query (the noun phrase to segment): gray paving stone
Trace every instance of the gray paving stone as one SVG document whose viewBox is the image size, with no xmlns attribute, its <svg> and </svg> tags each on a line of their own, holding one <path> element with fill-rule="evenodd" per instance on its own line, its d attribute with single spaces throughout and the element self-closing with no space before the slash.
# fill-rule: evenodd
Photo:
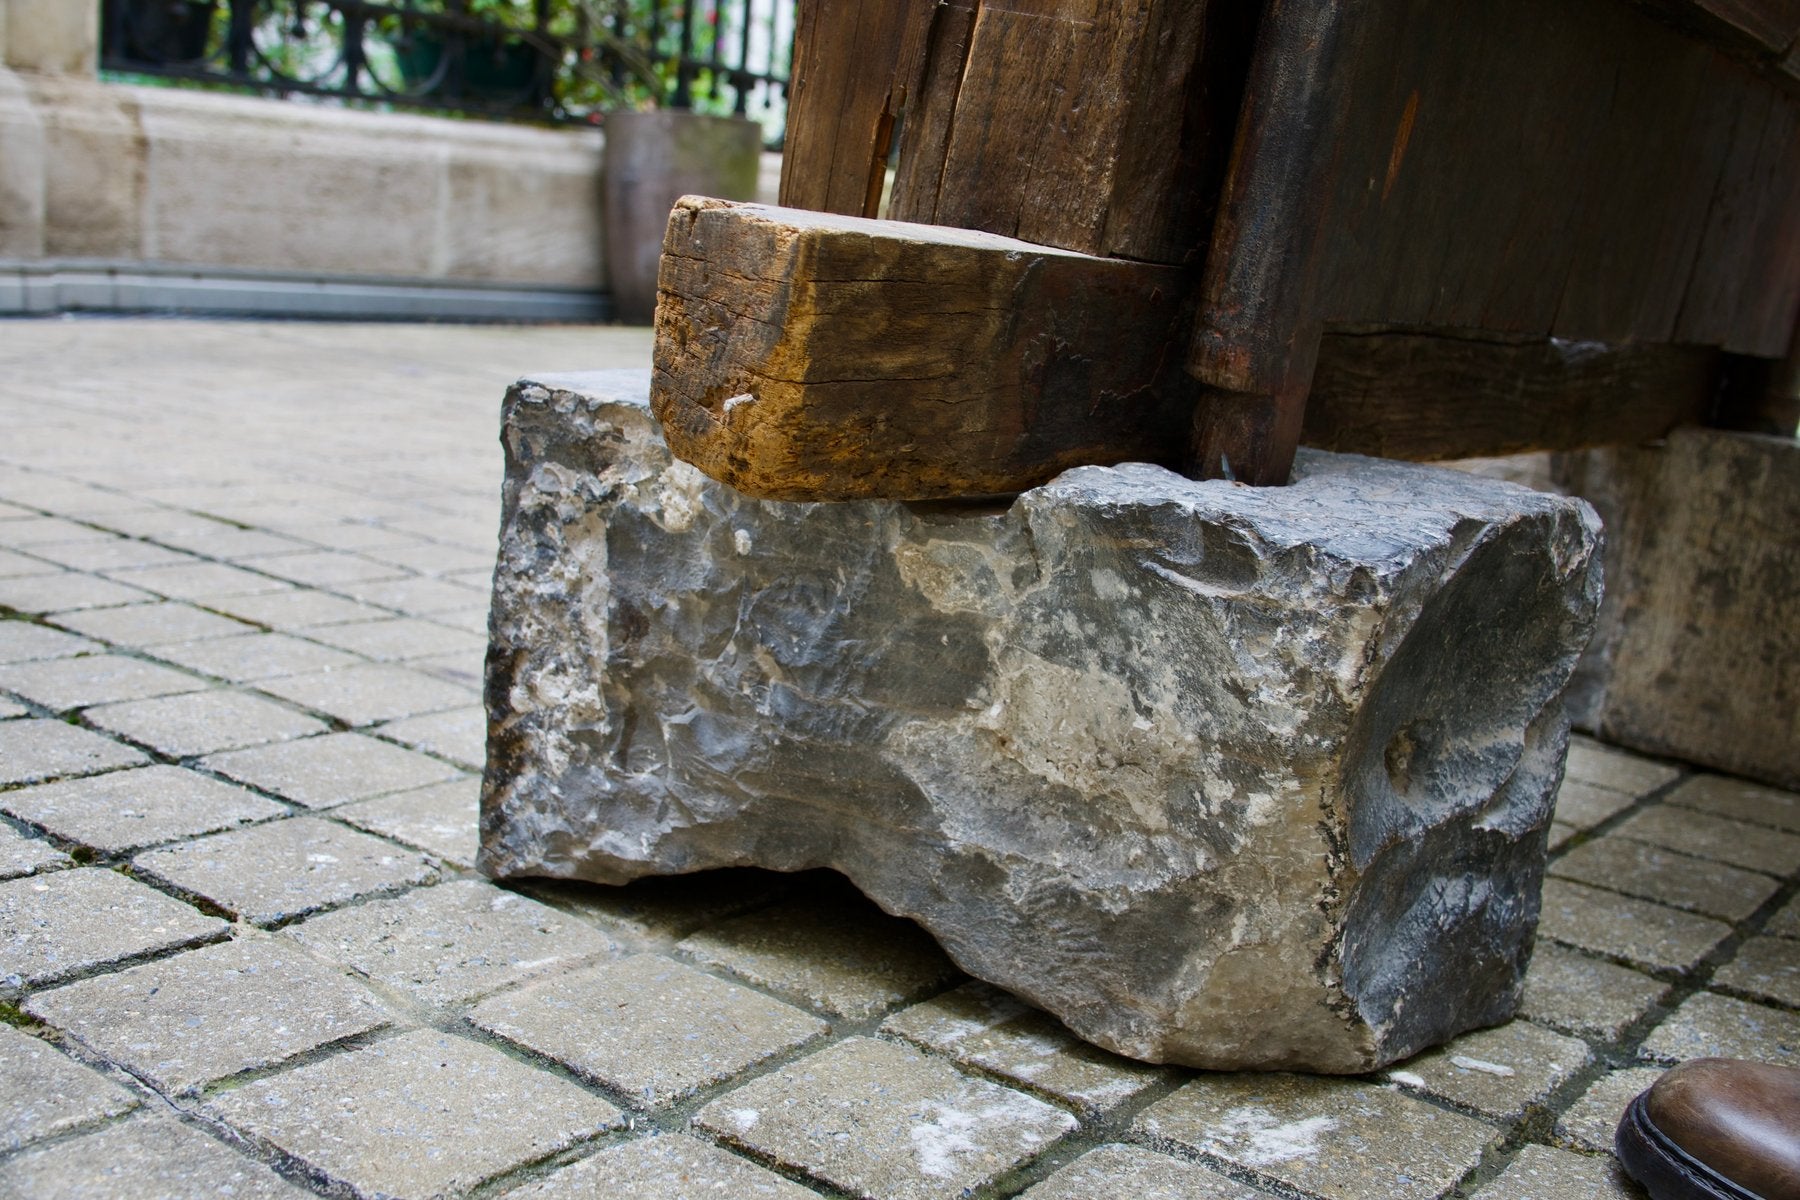
<svg viewBox="0 0 1800 1200">
<path fill-rule="evenodd" d="M 1624 958 L 1642 965 L 1680 970 L 1692 967 L 1731 932 L 1731 926 L 1706 918 L 1553 877 L 1545 881 L 1539 935 L 1583 949 Z"/>
<path fill-rule="evenodd" d="M 18 620 L 0 620 L 0 664 L 65 657 L 101 651 L 104 647 L 90 640 L 28 621 Z"/>
<path fill-rule="evenodd" d="M 1688 998 L 1645 1039 L 1642 1052 L 1647 1057 L 1665 1061 L 1678 1061 L 1699 1057 L 1728 1057 L 1753 1059 L 1790 1066 L 1800 1066 L 1800 1015 L 1703 991 Z"/>
<path fill-rule="evenodd" d="M 1580 830 L 1591 829 L 1637 802 L 1633 795 L 1573 779 L 1564 778 L 1555 802 L 1555 818 Z"/>
<path fill-rule="evenodd" d="M 208 756 L 203 765 L 228 776 L 317 810 L 372 796 L 434 784 L 459 777 L 461 771 L 434 759 L 358 733 L 340 733 Z"/>
<path fill-rule="evenodd" d="M 461 707 L 443 712 L 388 722 L 374 730 L 385 737 L 433 754 L 473 770 L 481 770 L 485 764 L 486 734 L 485 710 L 478 705 Z"/>
<path fill-rule="evenodd" d="M 420 575 L 448 575 L 466 572 L 493 572 L 494 555 L 470 548 L 436 543 L 420 543 L 415 545 L 371 548 L 365 551 L 366 556 L 381 562 L 396 565 Z"/>
<path fill-rule="evenodd" d="M 331 590 L 356 600 L 385 607 L 413 616 L 429 616 L 438 612 L 467 608 L 474 596 L 486 591 L 485 587 L 478 590 L 460 586 L 446 580 L 417 577 L 370 582 L 335 584 Z"/>
<path fill-rule="evenodd" d="M 334 669 L 355 664 L 362 660 L 340 651 L 282 633 L 251 633 L 247 635 L 160 647 L 155 650 L 156 656 L 198 672 L 239 683 Z"/>
<path fill-rule="evenodd" d="M 104 488 L 66 477 L 37 474 L 27 483 L 15 477 L 13 497 L 35 509 L 59 514 L 89 524 L 101 524 L 92 515 L 124 510 L 129 511 L 141 508 L 143 503 L 140 499 L 121 491 Z"/>
<path fill-rule="evenodd" d="M 10 721 L 0 725 L 0 784 L 13 784 L 88 774 L 149 761 L 141 752 L 113 740 L 55 719 L 40 718 Z"/>
<path fill-rule="evenodd" d="M 1387 1071 L 1386 1078 L 1409 1089 L 1437 1097 L 1497 1120 L 1513 1120 L 1523 1116 L 1528 1107 L 1541 1106 L 1551 1093 L 1590 1061 L 1591 1053 L 1587 1043 L 1517 1019 L 1505 1025 L 1466 1034 Z"/>
<path fill-rule="evenodd" d="M 421 1029 L 259 1080 L 216 1097 L 211 1108 L 231 1124 L 266 1139 L 363 1195 L 418 1197 L 458 1194 L 495 1175 L 575 1144 L 618 1122 L 619 1110 L 553 1074 L 524 1065 L 489 1047 L 434 1031 Z"/>
<path fill-rule="evenodd" d="M 302 629 L 348 621 L 368 620 L 393 615 L 380 609 L 357 603 L 345 598 L 308 589 L 296 589 L 291 591 L 210 599 L 207 606 L 243 620 L 280 630 Z"/>
<path fill-rule="evenodd" d="M 1134 1126 L 1142 1133 L 1253 1172 L 1316 1197 L 1380 1196 L 1403 1200 L 1437 1197 L 1477 1164 L 1484 1148 L 1500 1136 L 1497 1128 L 1392 1090 L 1343 1079 L 1274 1074 L 1201 1076 L 1142 1111 Z"/>
<path fill-rule="evenodd" d="M 199 1197 L 229 1197 L 233 1200 L 299 1200 L 312 1194 L 282 1179 L 267 1166 L 244 1156 L 194 1127 L 164 1114 L 145 1113 L 91 1133 L 27 1152 L 0 1164 L 0 1193 L 38 1200 L 194 1200 Z"/>
<path fill-rule="evenodd" d="M 66 571 L 60 574 L 9 578 L 0 579 L 0 608 L 33 614 L 59 614 L 75 610 L 113 606 L 156 599 L 155 595 L 140 588 L 82 573 Z"/>
<path fill-rule="evenodd" d="M 65 866 L 73 861 L 43 839 L 24 835 L 8 825 L 0 824 L 0 881 L 31 874 L 47 868 Z"/>
<path fill-rule="evenodd" d="M 463 1002 L 551 971 L 564 969 L 598 957 L 623 953 L 618 942 L 575 918 L 480 880 L 454 881 L 315 917 L 283 931 L 317 956 L 342 964 L 374 982 L 435 1006 Z"/>
<path fill-rule="evenodd" d="M 315 551 L 287 555 L 258 564 L 258 570 L 307 586 L 326 587 L 336 584 L 404 577 L 410 573 L 403 569 L 353 554 L 336 551 Z"/>
<path fill-rule="evenodd" d="M 83 541 L 104 541 L 114 536 L 106 531 L 54 516 L 34 515 L 9 519 L 0 524 L 0 546 L 15 548 L 34 546 L 45 546 Z"/>
<path fill-rule="evenodd" d="M 420 513 L 416 510 L 400 514 L 383 522 L 387 527 L 409 533 L 430 541 L 474 549 L 487 550 L 495 547 L 495 524 L 486 505 L 466 506 L 455 514 Z"/>
<path fill-rule="evenodd" d="M 1789 938 L 1800 938 L 1800 895 L 1791 900 L 1769 919 L 1763 931 L 1771 935 Z"/>
<path fill-rule="evenodd" d="M 895 1014 L 882 1023 L 881 1030 L 1087 1112 L 1105 1111 L 1135 1096 L 1145 1088 L 1171 1077 L 1169 1072 L 1108 1053 L 1075 1038 L 1056 1021 L 1005 992 L 984 983 L 972 982 Z"/>
<path fill-rule="evenodd" d="M 287 810 L 263 798 L 199 774 L 173 766 L 156 765 L 0 793 L 0 808 L 66 839 L 112 854 L 283 815 Z"/>
<path fill-rule="evenodd" d="M 963 1195 L 1040 1154 L 1077 1124 L 1068 1114 L 1022 1093 L 961 1075 L 944 1062 L 885 1041 L 854 1037 L 768 1074 L 706 1105 L 694 1118 L 697 1125 L 786 1167 L 811 1175 L 855 1195 L 885 1200 L 922 1200 Z"/>
<path fill-rule="evenodd" d="M 816 1193 L 701 1140 L 683 1134 L 651 1134 L 557 1169 L 541 1179 L 502 1193 L 506 1200 L 592 1200 L 596 1197 L 635 1198 L 662 1200 L 705 1200 L 709 1198 L 757 1200 L 814 1200 Z"/>
<path fill-rule="evenodd" d="M 239 568 L 217 563 L 201 562 L 197 563 L 108 573 L 107 578 L 174 599 L 210 601 L 217 598 L 284 591 L 293 587 L 289 582 Z"/>
<path fill-rule="evenodd" d="M 434 623 L 443 624 L 486 639 L 489 626 L 489 614 L 487 602 L 482 601 L 468 607 L 442 610 L 432 613 L 430 618 Z M 483 577 L 490 575 L 492 568 L 488 568 Z M 476 582 L 472 578 L 469 583 Z"/>
<path fill-rule="evenodd" d="M 225 922 L 201 914 L 194 909 L 114 871 L 97 868 L 80 868 L 46 873 L 0 883 L 0 984 L 34 986 L 58 981 L 77 972 L 139 954 L 168 949 L 211 937 L 227 929 Z"/>
<path fill-rule="evenodd" d="M 479 646 L 463 652 L 407 660 L 408 667 L 440 679 L 478 689 L 482 686 L 485 678 L 485 640 Z"/>
<path fill-rule="evenodd" d="M 0 1151 L 7 1151 L 128 1111 L 139 1103 L 136 1097 L 120 1085 L 62 1053 L 44 1041 L 0 1023 L 0 1096 L 7 1098 L 0 1108 Z"/>
<path fill-rule="evenodd" d="M 172 538 L 179 535 L 201 536 L 209 532 L 236 531 L 237 527 L 191 512 L 175 508 L 156 506 L 108 513 L 92 522 L 127 535 L 159 541 L 180 548 L 188 548 Z"/>
<path fill-rule="evenodd" d="M 310 709 L 331 715 L 351 726 L 363 726 L 410 716 L 468 706 L 474 694 L 468 689 L 397 666 L 375 665 L 268 680 L 259 684 L 260 689 Z"/>
<path fill-rule="evenodd" d="M 1475 1200 L 1639 1200 L 1643 1194 L 1623 1173 L 1611 1157 L 1599 1158 L 1536 1145 L 1527 1145 L 1497 1178 L 1475 1193 Z"/>
<path fill-rule="evenodd" d="M 313 960 L 286 939 L 249 937 L 192 950 L 165 959 L 78 982 L 31 997 L 24 1009 L 48 1024 L 71 1033 L 99 1055 L 123 1065 L 170 1093 L 188 1093 L 243 1071 L 274 1066 L 320 1046 L 389 1025 L 389 1016 L 358 984 Z"/>
<path fill-rule="evenodd" d="M 1633 814 L 1617 827 L 1615 834 L 1741 867 L 1786 877 L 1800 868 L 1800 836 L 1664 803 Z"/>
<path fill-rule="evenodd" d="M 1781 938 L 1764 936 L 1751 938 L 1742 944 L 1734 958 L 1718 970 L 1712 981 L 1714 985 L 1749 994 L 1759 999 L 1773 1001 L 1800 1009 L 1800 943 Z"/>
<path fill-rule="evenodd" d="M 479 779 L 471 776 L 424 788 L 390 794 L 344 806 L 334 813 L 339 819 L 422 850 L 446 862 L 466 869 L 474 866 L 479 834 Z"/>
<path fill-rule="evenodd" d="M 1616 1128 L 1629 1102 L 1656 1081 L 1664 1072 L 1659 1068 L 1628 1068 L 1611 1071 L 1597 1079 L 1557 1120 L 1555 1128 L 1557 1137 L 1573 1147 L 1593 1153 L 1611 1153 Z"/>
<path fill-rule="evenodd" d="M 559 1062 L 578 1075 L 623 1093 L 635 1107 L 654 1109 L 721 1082 L 751 1066 L 800 1046 L 827 1031 L 826 1023 L 796 1008 L 657 955 L 646 954 L 563 974 L 488 999 L 475 1008 L 468 1019 L 480 1027 Z"/>
<path fill-rule="evenodd" d="M 12 578 L 59 573 L 61 568 L 43 558 L 20 553 L 10 550 L 0 550 L 0 578 Z"/>
<path fill-rule="evenodd" d="M 388 620 L 342 624 L 316 630 L 309 635 L 322 642 L 373 660 L 396 661 L 446 654 L 467 652 L 478 659 L 485 651 L 486 639 L 416 618 L 397 617 Z"/>
<path fill-rule="evenodd" d="M 751 982 L 796 997 L 823 1013 L 864 1019 L 931 992 L 961 976 L 934 941 L 913 923 L 889 916 L 847 888 L 832 902 L 820 905 L 812 896 L 734 918 L 688 936 L 679 948 L 705 964 L 721 967 Z"/>
<path fill-rule="evenodd" d="M 1684 781 L 1667 798 L 1667 803 L 1701 810 L 1714 815 L 1750 823 L 1772 826 L 1793 833 L 1800 833 L 1800 794 L 1721 775 L 1698 775 Z"/>
<path fill-rule="evenodd" d="M 518 886 L 553 906 L 645 943 L 670 944 L 696 930 L 790 894 L 824 896 L 827 904 L 840 903 L 844 892 L 840 879 L 821 889 L 810 875 L 791 876 L 753 869 L 727 869 L 680 876 L 645 878 L 623 886 L 605 886 L 580 882 L 532 879 L 518 881 Z"/>
<path fill-rule="evenodd" d="M 185 758 L 217 751 L 269 743 L 321 733 L 328 728 L 323 722 L 261 697 L 230 690 L 218 690 L 103 705 L 87 710 L 87 721 L 173 758 Z"/>
<path fill-rule="evenodd" d="M 134 864 L 181 889 L 206 898 L 227 911 L 256 924 L 269 924 L 372 893 L 395 890 L 431 879 L 434 870 L 423 859 L 392 844 L 315 817 L 297 817 L 218 834 L 138 855 Z"/>
<path fill-rule="evenodd" d="M 194 563 L 198 561 L 190 555 L 146 542 L 120 537 L 109 537 L 104 540 L 92 540 L 33 547 L 30 553 L 70 569 L 92 572 Z"/>
<path fill-rule="evenodd" d="M 1526 976 L 1520 1016 L 1580 1035 L 1608 1040 L 1619 1038 L 1627 1026 L 1642 1016 L 1668 991 L 1667 985 L 1645 974 L 1542 940 L 1536 947 Z"/>
<path fill-rule="evenodd" d="M 1608 889 L 1685 910 L 1730 921 L 1741 920 L 1757 910 L 1779 888 L 1779 881 L 1757 872 L 1743 870 L 1624 837 L 1605 836 L 1587 842 L 1552 862 L 1548 871 L 1553 876 Z"/>
<path fill-rule="evenodd" d="M 163 601 L 65 614 L 58 617 L 59 624 L 105 642 L 136 648 L 142 648 L 250 633 L 254 628 L 241 622 L 180 602 Z"/>
<path fill-rule="evenodd" d="M 0 720 L 7 720 L 29 715 L 30 709 L 20 703 L 10 700 L 0 699 Z"/>
<path fill-rule="evenodd" d="M 284 533 L 325 548 L 349 551 L 375 548 L 417 546 L 421 544 L 419 539 L 408 534 L 365 522 L 335 521 L 331 522 L 303 521 L 284 526 Z"/>
<path fill-rule="evenodd" d="M 197 691 L 208 686 L 203 680 L 159 665 L 119 655 L 103 654 L 0 666 L 0 690 L 9 691 L 55 712 L 99 704 Z"/>
<path fill-rule="evenodd" d="M 212 523 L 209 527 L 161 532 L 150 535 L 158 543 L 214 559 L 249 560 L 267 556 L 303 552 L 312 548 L 308 544 L 260 530 L 243 529 L 221 523 Z"/>
<path fill-rule="evenodd" d="M 1265 1195 L 1203 1166 L 1133 1146 L 1112 1143 L 1092 1150 L 1021 1194 L 1020 1200 L 1109 1200 L 1113 1198 L 1136 1200 L 1258 1200 Z"/>
<path fill-rule="evenodd" d="M 1565 774 L 1568 778 L 1640 797 L 1676 779 L 1679 775 L 1679 769 L 1582 737 L 1571 738 Z"/>
</svg>

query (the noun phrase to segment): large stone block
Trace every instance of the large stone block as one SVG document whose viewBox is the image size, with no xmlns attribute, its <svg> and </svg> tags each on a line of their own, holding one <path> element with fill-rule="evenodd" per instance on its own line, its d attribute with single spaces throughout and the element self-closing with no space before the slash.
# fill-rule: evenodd
<svg viewBox="0 0 1800 1200">
<path fill-rule="evenodd" d="M 46 150 L 43 125 L 26 87 L 17 74 L 0 65 L 0 258 L 31 258 L 43 255 L 44 243 Z M 5 12 L 5 4 L 0 2 L 0 15 Z"/>
<path fill-rule="evenodd" d="M 1556 458 L 1557 484 L 1592 501 L 1606 518 L 1609 591 L 1596 637 L 1577 674 L 1577 717 L 1611 741 L 1757 778 L 1788 788 L 1800 788 L 1800 621 L 1794 613 L 1800 574 L 1800 444 L 1794 438 L 1701 429 L 1680 429 L 1656 446 L 1606 448 Z"/>
<path fill-rule="evenodd" d="M 918 919 L 964 968 L 1045 1008 L 1087 1039 L 1137 1058 L 1215 1067 L 1364 1071 L 1513 1012 L 1536 921 L 1547 821 L 1567 742 L 1560 693 L 1590 629 L 1600 588 L 1596 520 L 1585 504 L 1440 469 L 1303 453 L 1292 486 L 1259 490 L 1138 465 L 1077 468 L 1001 507 L 754 502 L 671 459 L 645 407 L 645 375 L 623 372 L 521 382 L 506 399 L 504 515 L 488 670 L 490 734 L 480 867 L 496 876 L 548 875 L 606 882 L 735 865 L 839 869 L 886 909 Z"/>
</svg>

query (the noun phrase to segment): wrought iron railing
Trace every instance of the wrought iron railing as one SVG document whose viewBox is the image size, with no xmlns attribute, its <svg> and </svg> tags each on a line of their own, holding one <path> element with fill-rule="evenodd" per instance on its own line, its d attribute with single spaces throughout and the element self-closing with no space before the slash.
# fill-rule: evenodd
<svg viewBox="0 0 1800 1200">
<path fill-rule="evenodd" d="M 780 139 L 792 38 L 794 0 L 102 0 L 102 66 L 110 72 L 251 89 L 277 95 L 333 98 L 345 102 L 561 123 L 594 123 L 610 108 L 666 106 L 751 116 L 762 121 L 772 142 Z"/>
</svg>

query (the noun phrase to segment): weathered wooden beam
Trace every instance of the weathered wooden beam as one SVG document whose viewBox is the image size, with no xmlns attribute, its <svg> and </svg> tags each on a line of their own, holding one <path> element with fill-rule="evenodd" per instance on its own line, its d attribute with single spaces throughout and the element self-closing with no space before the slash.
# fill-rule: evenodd
<svg viewBox="0 0 1800 1200">
<path fill-rule="evenodd" d="M 901 63 L 907 101 L 890 214 L 897 219 L 978 229 L 1081 252 L 1174 264 L 1195 258 L 1202 246 L 1235 126 L 1238 97 L 1259 5 L 1219 0 L 1142 0 L 1127 5 L 1086 0 L 945 0 L 937 5 L 914 5 L 933 14 L 928 27 L 915 31 L 918 61 Z"/>
<path fill-rule="evenodd" d="M 1017 492 L 1077 465 L 1137 459 L 1175 464 L 1183 451 L 1194 386 L 1180 368 L 1184 297 L 1192 282 L 1177 268 L 1094 257 L 977 232 L 689 198 L 676 205 L 665 242 L 657 320 L 653 406 L 675 455 L 749 494 L 772 499 L 941 498 Z"/>
<path fill-rule="evenodd" d="M 907 30 L 926 18 L 917 5 L 897 4 L 889 0 L 802 0 L 797 9 L 793 68 L 788 97 L 788 136 L 782 163 L 781 202 L 784 206 L 876 217 L 895 118 L 905 99 L 897 74 Z"/>
<path fill-rule="evenodd" d="M 1486 334 L 1412 333 L 1381 330 L 1368 333 L 1327 333 L 1322 339 L 1301 439 L 1304 444 L 1343 452 L 1425 461 L 1644 442 L 1663 436 L 1677 425 L 1702 423 L 1708 417 L 1722 356 L 1712 347 L 1564 342 Z"/>
<path fill-rule="evenodd" d="M 1207 400 L 1194 414 L 1188 470 L 1199 478 L 1227 477 L 1258 485 L 1285 484 L 1298 440 L 1321 329 L 1315 293 L 1329 230 L 1327 204 L 1333 150 L 1350 108 L 1346 65 L 1355 52 L 1353 0 L 1270 0 L 1258 32 L 1221 205 L 1214 226 L 1188 369 L 1207 386 Z"/>
<path fill-rule="evenodd" d="M 1178 465 L 1192 406 L 1212 403 L 1178 367 L 1190 320 L 1180 301 L 1189 280 L 1178 268 L 1086 256 L 976 232 L 689 198 L 677 205 L 665 244 L 655 354 L 654 408 L 675 455 L 753 496 L 784 500 L 933 499 L 1005 494 L 1035 485 L 1076 464 L 1138 461 Z M 1440 330 L 1364 329 L 1323 334 L 1301 441 L 1326 448 L 1420 461 L 1642 441 L 1709 417 L 1722 356 L 1712 347 L 1593 343 Z"/>
</svg>

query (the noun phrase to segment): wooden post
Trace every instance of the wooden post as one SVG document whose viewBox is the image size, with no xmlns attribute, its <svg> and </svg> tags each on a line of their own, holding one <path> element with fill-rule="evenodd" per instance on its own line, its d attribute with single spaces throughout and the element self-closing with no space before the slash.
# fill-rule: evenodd
<svg viewBox="0 0 1800 1200">
<path fill-rule="evenodd" d="M 1345 94 L 1355 0 L 1271 0 L 1264 16 L 1238 121 L 1236 142 L 1208 257 L 1188 369 L 1206 386 L 1195 414 L 1189 469 L 1197 478 L 1230 478 L 1257 485 L 1285 484 L 1299 437 L 1323 325 L 1314 303 L 1326 224 L 1327 189 L 1332 153 L 1349 106 Z"/>
<path fill-rule="evenodd" d="M 877 216 L 895 118 L 905 99 L 896 77 L 905 33 L 923 6 L 886 0 L 800 0 L 797 12 L 793 71 L 789 87 L 788 136 L 783 158 L 780 196 L 783 206 L 870 217 Z"/>
</svg>

